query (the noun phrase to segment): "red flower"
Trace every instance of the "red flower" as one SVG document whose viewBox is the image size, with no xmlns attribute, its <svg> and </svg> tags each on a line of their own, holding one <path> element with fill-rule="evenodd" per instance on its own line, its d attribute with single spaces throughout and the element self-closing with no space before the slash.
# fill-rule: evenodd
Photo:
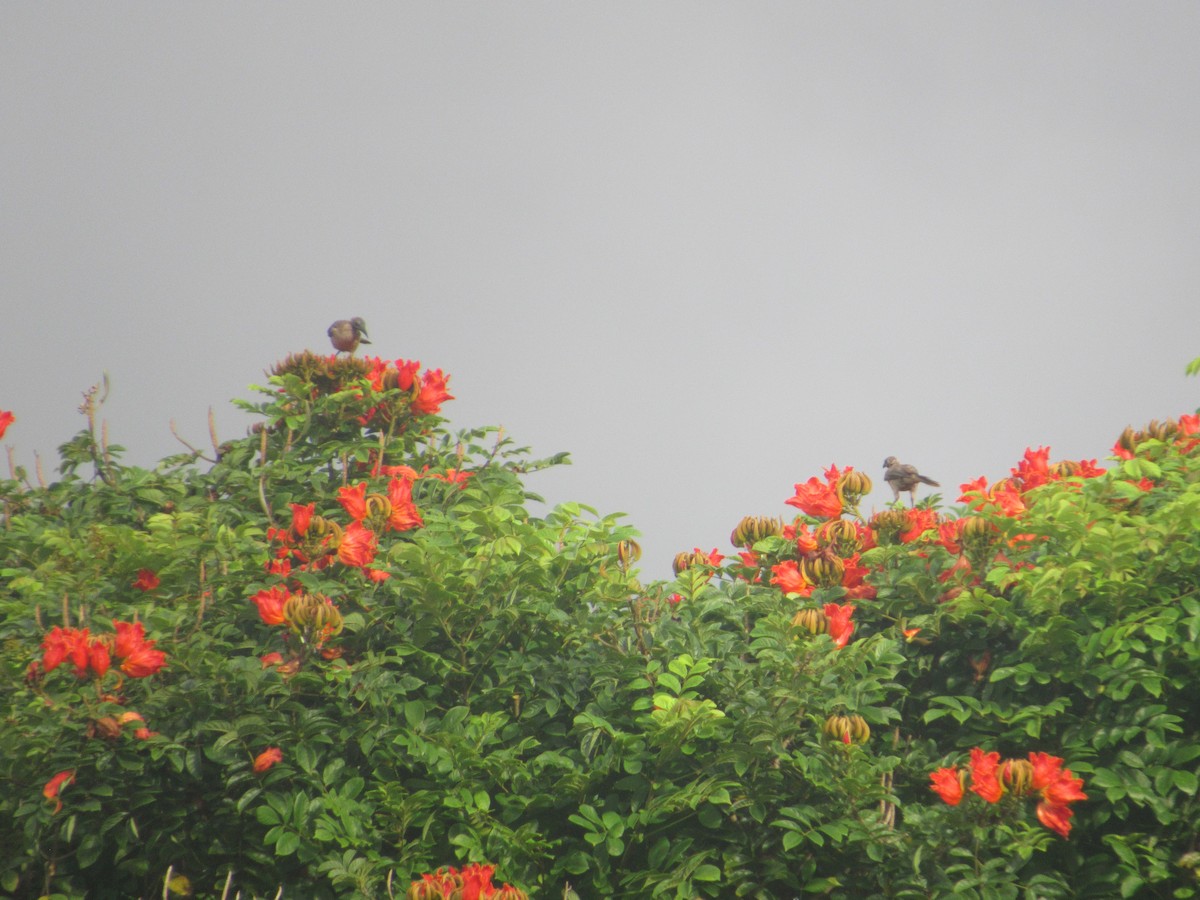
<svg viewBox="0 0 1200 900">
<path fill-rule="evenodd" d="M 0 437 L 2 439 L 8 427 L 15 419 L 14 414 L 10 411 L 4 411 L 0 410 Z"/>
<path fill-rule="evenodd" d="M 370 564 L 374 559 L 376 544 L 376 537 L 373 532 L 366 528 L 359 522 L 354 521 L 346 528 L 338 548 L 338 557 L 343 564 L 356 567 L 364 567 Z"/>
<path fill-rule="evenodd" d="M 62 803 L 59 797 L 61 788 L 66 784 L 72 783 L 75 779 L 75 770 L 67 770 L 58 773 L 49 780 L 45 785 L 43 789 L 43 794 L 46 799 L 56 801 L 55 814 L 62 809 Z"/>
<path fill-rule="evenodd" d="M 129 623 L 118 622 L 114 620 L 115 634 L 113 654 L 124 661 L 120 665 L 121 671 L 133 678 L 142 678 L 156 673 L 165 665 L 166 657 L 165 652 L 154 649 L 156 641 L 144 639 L 144 627 L 141 622 Z"/>
<path fill-rule="evenodd" d="M 989 803 L 995 803 L 1000 799 L 1003 793 L 1003 787 L 999 780 L 998 773 L 1000 762 L 1000 754 L 994 751 L 986 753 L 979 748 L 972 748 L 970 756 L 970 767 L 972 783 L 970 789 Z"/>
<path fill-rule="evenodd" d="M 783 532 L 784 539 L 795 541 L 798 554 L 806 556 L 815 553 L 820 549 L 814 534 L 809 530 L 807 522 L 785 526 Z"/>
<path fill-rule="evenodd" d="M 908 529 L 899 536 L 902 543 L 910 543 L 916 540 L 927 531 L 937 527 L 938 514 L 935 510 L 924 508 L 911 508 L 905 511 L 908 522 Z"/>
<path fill-rule="evenodd" d="M 101 641 L 93 641 L 89 648 L 89 666 L 101 679 L 107 672 L 111 663 L 111 659 L 107 646 Z"/>
<path fill-rule="evenodd" d="M 954 806 L 960 803 L 964 795 L 963 781 L 962 776 L 957 767 L 945 767 L 935 770 L 930 776 L 932 790 L 948 805 Z"/>
<path fill-rule="evenodd" d="M 1074 814 L 1067 805 L 1055 805 L 1042 802 L 1036 806 L 1036 813 L 1040 822 L 1046 827 L 1057 833 L 1064 838 L 1068 837 L 1071 826 L 1070 820 Z"/>
<path fill-rule="evenodd" d="M 283 663 L 283 658 L 281 652 L 275 651 L 264 655 L 260 657 L 261 664 L 264 669 L 273 666 L 279 665 Z"/>
<path fill-rule="evenodd" d="M 134 581 L 132 586 L 144 592 L 153 590 L 159 586 L 160 581 L 155 572 L 149 569 L 140 569 L 136 580 Z"/>
<path fill-rule="evenodd" d="M 1188 436 L 1200 432 L 1200 414 L 1190 414 L 1186 415 L 1182 415 L 1178 421 L 1178 433 L 1182 436 Z M 3 427 L 0 427 L 0 436 L 3 436 Z M 2 423 L 3 414 L 0 414 L 0 423 Z M 11 412 L 9 415 L 11 420 Z"/>
<path fill-rule="evenodd" d="M 938 526 L 938 537 L 936 542 L 951 554 L 958 554 L 962 552 L 962 539 L 964 528 L 969 520 L 965 517 L 941 522 Z"/>
<path fill-rule="evenodd" d="M 387 491 L 387 497 L 391 506 L 391 511 L 388 521 L 388 528 L 397 531 L 405 531 L 424 526 L 423 520 L 412 499 L 413 482 L 408 479 L 393 478 L 389 483 Z"/>
<path fill-rule="evenodd" d="M 836 491 L 836 484 L 822 484 L 816 477 L 812 477 L 807 482 L 794 484 L 795 496 L 787 499 L 784 503 L 798 508 L 807 515 L 818 518 L 836 518 L 842 514 L 842 502 Z"/>
<path fill-rule="evenodd" d="M 1066 769 L 1051 783 L 1042 790 L 1042 794 L 1045 801 L 1053 805 L 1064 805 L 1068 803 L 1087 799 L 1087 795 L 1082 792 L 1083 779 L 1074 777 L 1070 769 Z"/>
<path fill-rule="evenodd" d="M 1021 482 L 1021 490 L 1026 491 L 1045 484 L 1050 480 L 1049 461 L 1050 447 L 1040 447 L 1037 451 L 1027 448 L 1023 458 L 1016 468 L 1011 469 L 1012 476 Z"/>
<path fill-rule="evenodd" d="M 420 369 L 420 362 L 408 360 L 396 360 L 395 364 L 398 376 L 398 387 L 402 390 L 406 391 L 410 390 L 415 381 L 416 372 Z"/>
<path fill-rule="evenodd" d="M 828 633 L 839 649 L 846 646 L 854 630 L 854 626 L 851 617 L 856 607 L 852 604 L 841 605 L 829 603 L 824 605 L 823 610 L 829 621 L 828 628 Z"/>
<path fill-rule="evenodd" d="M 786 560 L 772 567 L 772 577 L 769 583 L 778 585 L 785 594 L 798 594 L 802 596 L 810 596 L 814 586 L 808 583 L 795 560 Z"/>
<path fill-rule="evenodd" d="M 338 501 L 343 507 L 351 518 L 359 522 L 366 516 L 365 498 L 367 487 L 366 482 L 360 482 L 357 487 L 341 487 L 338 492 Z"/>
<path fill-rule="evenodd" d="M 87 632 L 72 628 L 64 628 L 56 625 L 44 638 L 41 646 L 44 651 L 42 663 L 43 671 L 48 673 L 69 658 L 77 660 L 77 648 L 81 647 L 84 655 L 82 668 L 86 669 L 89 661 L 87 653 Z"/>
<path fill-rule="evenodd" d="M 1034 790 L 1041 790 L 1057 779 L 1061 771 L 1063 759 L 1042 752 L 1034 751 L 1029 753 L 1029 760 L 1033 767 L 1033 773 L 1031 785 Z"/>
<path fill-rule="evenodd" d="M 156 673 L 165 665 L 166 659 L 165 652 L 152 648 L 156 641 L 150 640 L 140 646 L 121 663 L 121 671 L 133 678 L 147 677 Z"/>
<path fill-rule="evenodd" d="M 422 385 L 418 394 L 411 407 L 414 413 L 421 415 L 437 414 L 443 402 L 454 398 L 446 389 L 448 379 L 440 368 L 426 371 L 422 378 Z"/>
<path fill-rule="evenodd" d="M 981 505 L 977 495 L 988 498 L 988 482 L 986 476 L 979 476 L 977 479 L 960 485 L 961 494 L 957 501 L 961 503 L 969 503 L 973 509 L 979 509 Z"/>
<path fill-rule="evenodd" d="M 269 747 L 256 757 L 253 764 L 253 771 L 256 773 L 263 773 L 278 763 L 282 761 L 283 757 L 282 751 L 277 747 Z"/>
<path fill-rule="evenodd" d="M 307 533 L 315 508 L 315 503 L 311 503 L 304 505 L 294 503 L 290 505 L 292 510 L 293 518 L 292 530 L 298 535 L 302 537 Z"/>
<path fill-rule="evenodd" d="M 257 605 L 261 620 L 267 625 L 279 625 L 284 624 L 283 606 L 292 594 L 283 586 L 276 586 L 269 589 L 261 590 L 249 599 Z"/>
<path fill-rule="evenodd" d="M 429 472 L 427 466 L 423 471 L 422 476 L 442 481 L 448 484 L 456 484 L 461 486 L 467 482 L 475 473 L 451 468 L 447 469 L 445 473 Z"/>
</svg>

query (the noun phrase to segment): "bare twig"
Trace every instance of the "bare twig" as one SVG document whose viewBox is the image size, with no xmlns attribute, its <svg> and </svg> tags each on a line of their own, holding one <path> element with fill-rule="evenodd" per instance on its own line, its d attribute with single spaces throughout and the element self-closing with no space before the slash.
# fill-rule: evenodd
<svg viewBox="0 0 1200 900">
<path fill-rule="evenodd" d="M 214 462 L 217 460 L 206 457 L 202 451 L 192 445 L 181 436 L 178 431 L 175 420 L 171 419 L 169 425 L 170 430 L 173 436 L 182 444 L 186 447 L 198 458 L 204 459 L 209 462 Z"/>
</svg>

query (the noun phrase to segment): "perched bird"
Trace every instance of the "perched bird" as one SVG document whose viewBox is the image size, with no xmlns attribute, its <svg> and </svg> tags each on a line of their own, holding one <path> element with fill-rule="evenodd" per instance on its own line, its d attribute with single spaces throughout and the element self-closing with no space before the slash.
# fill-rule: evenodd
<svg viewBox="0 0 1200 900">
<path fill-rule="evenodd" d="M 884 480 L 894 491 L 894 499 L 898 501 L 901 491 L 908 491 L 910 495 L 910 502 L 915 506 L 915 493 L 918 482 L 935 487 L 940 487 L 939 483 L 919 473 L 915 466 L 901 463 L 893 456 L 888 456 L 883 465 L 886 470 Z"/>
<path fill-rule="evenodd" d="M 339 352 L 347 352 L 353 355 L 360 343 L 368 345 L 372 342 L 366 339 L 367 331 L 364 320 L 360 317 L 355 317 L 348 320 L 337 320 L 328 329 L 327 333 L 335 349 Z"/>
</svg>

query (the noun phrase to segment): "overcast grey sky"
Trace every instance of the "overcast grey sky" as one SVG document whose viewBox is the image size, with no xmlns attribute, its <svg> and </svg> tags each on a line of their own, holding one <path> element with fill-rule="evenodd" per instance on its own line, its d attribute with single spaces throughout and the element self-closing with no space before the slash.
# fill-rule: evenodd
<svg viewBox="0 0 1200 900">
<path fill-rule="evenodd" d="M 452 427 L 498 424 L 541 455 L 570 450 L 575 465 L 529 479 L 551 501 L 575 500 L 626 514 L 644 534 L 646 576 L 666 576 L 673 553 L 697 545 L 729 552 L 728 534 L 742 514 L 788 514 L 792 486 L 834 462 L 864 469 L 878 484 L 867 505 L 886 502 L 880 463 L 891 453 L 941 481 L 951 502 L 963 480 L 1003 477 L 1028 445 L 1050 444 L 1054 458 L 1104 458 L 1122 427 L 1195 410 L 1200 386 L 1182 370 L 1200 351 L 1200 5 L 1195 3 L 1027 2 L 741 3 L 3 3 L 0 11 L 0 405 L 19 417 L 4 440 L 27 466 L 81 428 L 80 392 L 110 372 L 109 433 L 142 466 L 179 450 L 167 423 L 203 444 L 211 404 L 223 438 L 242 434 L 251 419 L 228 404 L 288 351 L 329 349 L 324 330 L 334 318 L 363 315 L 380 356 L 413 358 L 452 373 Z"/>
</svg>

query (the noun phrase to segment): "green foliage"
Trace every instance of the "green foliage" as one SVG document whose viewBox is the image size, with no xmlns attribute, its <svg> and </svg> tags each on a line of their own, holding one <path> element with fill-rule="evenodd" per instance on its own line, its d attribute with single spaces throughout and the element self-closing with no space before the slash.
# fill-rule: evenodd
<svg viewBox="0 0 1200 900">
<path fill-rule="evenodd" d="M 231 883 L 246 896 L 387 897 L 440 866 L 490 862 L 502 878 L 542 897 L 1034 897 L 1195 896 L 1200 885 L 1200 713 L 1193 696 L 1200 674 L 1200 453 L 1186 426 L 1142 440 L 1109 472 L 1032 477 L 1039 454 L 1027 454 L 1018 511 L 994 498 L 940 518 L 930 507 L 864 524 L 813 552 L 761 522 L 749 557 L 723 562 L 688 554 L 675 583 L 644 586 L 635 577 L 636 534 L 618 519 L 572 503 L 532 516 L 523 475 L 566 459 L 534 460 L 496 429 L 450 434 L 437 416 L 439 377 L 308 356 L 281 363 L 253 409 L 264 422 L 203 466 L 198 453 L 165 461 L 155 472 L 124 465 L 94 424 L 62 448 L 62 479 L 45 487 L 0 482 L 0 711 L 0 889 L 15 896 L 162 896 L 168 872 L 210 897 Z M 994 804 L 972 793 L 951 807 L 929 790 L 932 770 L 964 762 L 974 746 L 1017 760 L 1036 750 L 1063 758 L 1087 791 L 1065 840 L 1037 821 L 1038 795 L 1011 788 Z M 52 627 L 89 628 L 89 639 L 112 643 L 113 621 L 141 622 L 168 662 L 148 677 L 44 667 L 41 643 Z M 797 562 L 827 582 L 786 593 L 771 581 Z M 827 614 L 853 602 L 852 640 Z M 960 547 L 936 529 L 978 520 Z M 376 546 L 353 550 L 355 520 L 370 528 Z M 837 734 L 847 717 L 859 717 L 872 734 Z M 60 771 L 74 773 L 51 798 L 42 789 Z"/>
</svg>

